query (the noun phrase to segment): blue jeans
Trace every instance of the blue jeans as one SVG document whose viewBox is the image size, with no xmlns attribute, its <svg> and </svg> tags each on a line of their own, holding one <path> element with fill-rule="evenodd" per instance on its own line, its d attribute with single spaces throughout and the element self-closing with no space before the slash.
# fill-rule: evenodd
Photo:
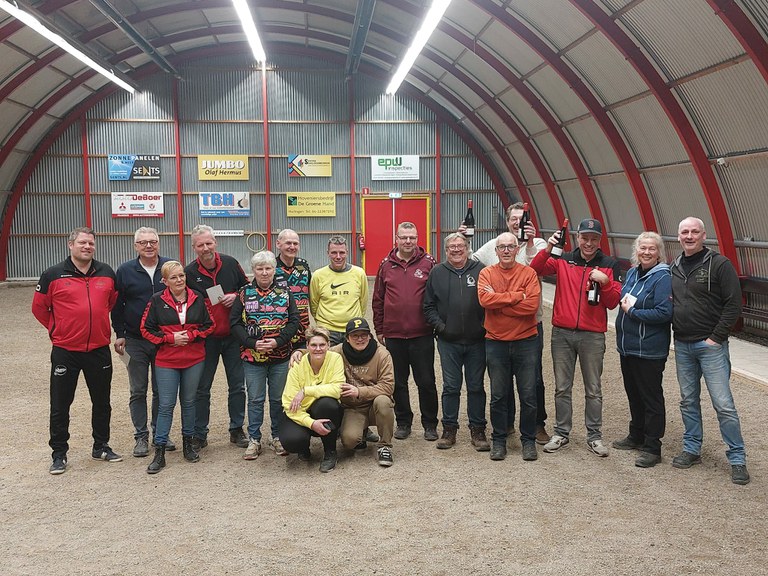
<svg viewBox="0 0 768 576">
<path fill-rule="evenodd" d="M 572 429 L 572 392 L 576 361 L 578 357 L 585 389 L 585 420 L 588 442 L 602 438 L 602 400 L 601 379 L 605 349 L 605 333 L 566 329 L 553 326 L 551 340 L 551 349 L 555 379 L 555 400 L 556 422 L 554 430 L 556 434 L 568 438 Z"/>
<path fill-rule="evenodd" d="M 460 344 L 438 339 L 437 344 L 443 376 L 442 403 L 443 416 L 442 421 L 444 428 L 458 428 L 458 421 L 462 380 L 462 366 L 467 389 L 467 413 L 470 427 L 485 429 L 487 422 L 485 415 L 486 407 L 486 393 L 484 387 L 484 376 L 486 364 L 485 353 L 485 342 L 481 341 L 473 344 Z"/>
<path fill-rule="evenodd" d="M 182 426 L 182 436 L 191 437 L 195 429 L 195 404 L 198 386 L 204 367 L 204 361 L 190 367 L 182 369 L 156 367 L 155 372 L 158 388 L 159 401 L 157 423 L 155 434 L 155 444 L 162 446 L 166 445 L 172 423 L 177 395 L 180 401 Z"/>
<path fill-rule="evenodd" d="M 148 438 L 147 417 L 147 395 L 150 378 L 150 368 L 152 373 L 151 380 L 152 391 L 151 408 L 151 426 L 154 432 L 156 423 L 158 406 L 158 396 L 154 365 L 157 346 L 147 340 L 134 338 L 126 336 L 125 352 L 131 357 L 127 366 L 130 393 L 129 406 L 130 415 L 134 429 L 134 437 L 137 439 L 141 437 Z"/>
<path fill-rule="evenodd" d="M 211 388 L 219 362 L 220 356 L 224 365 L 228 386 L 228 411 L 230 420 L 229 429 L 231 431 L 242 428 L 245 418 L 245 401 L 246 397 L 244 379 L 243 363 L 240 356 L 240 345 L 236 338 L 231 335 L 225 338 L 206 338 L 205 343 L 206 355 L 203 374 L 200 379 L 196 402 L 196 419 L 194 436 L 201 439 L 206 439 L 209 429 Z"/>
<path fill-rule="evenodd" d="M 491 398 L 490 403 L 490 414 L 492 429 L 492 439 L 494 444 L 505 444 L 508 434 L 508 417 L 509 395 L 514 393 L 513 378 L 517 384 L 520 407 L 520 423 L 521 441 L 526 442 L 535 442 L 537 408 L 536 397 L 536 354 L 538 346 L 537 335 L 522 340 L 510 341 L 485 340 L 486 359 L 490 381 Z"/>
<path fill-rule="evenodd" d="M 681 394 L 680 408 L 684 427 L 683 450 L 692 454 L 700 454 L 703 437 L 702 418 L 700 401 L 701 378 L 703 374 L 712 403 L 717 415 L 722 438 L 728 447 L 726 455 L 731 465 L 745 464 L 746 458 L 743 438 L 741 432 L 739 419 L 729 384 L 731 369 L 728 344 L 727 340 L 718 345 L 710 346 L 705 341 L 687 342 L 675 340 L 675 353 L 677 377 Z"/>
<path fill-rule="evenodd" d="M 283 413 L 281 398 L 285 386 L 288 370 L 288 360 L 278 363 L 261 363 L 243 362 L 247 389 L 248 427 L 248 435 L 250 439 L 261 441 L 261 427 L 264 416 L 264 406 L 268 386 L 269 394 L 269 411 L 271 423 L 271 434 L 273 439 L 279 437 L 279 426 Z"/>
</svg>

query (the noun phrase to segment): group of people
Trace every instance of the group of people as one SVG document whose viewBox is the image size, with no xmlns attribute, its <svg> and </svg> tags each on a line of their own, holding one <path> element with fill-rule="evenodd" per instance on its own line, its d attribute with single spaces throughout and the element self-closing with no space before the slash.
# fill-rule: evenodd
<svg viewBox="0 0 768 576">
<path fill-rule="evenodd" d="M 637 450 L 636 466 L 647 468 L 660 462 L 665 414 L 662 380 L 673 330 L 684 427 L 683 451 L 672 459 L 673 466 L 684 469 L 701 462 L 702 428 L 700 397 L 702 374 L 716 410 L 734 484 L 749 483 L 743 439 L 729 384 L 728 334 L 740 315 L 741 297 L 738 278 L 728 259 L 706 248 L 703 221 L 693 217 L 682 220 L 677 234 L 684 252 L 668 266 L 661 236 L 645 231 L 633 242 L 631 266 L 622 285 L 619 262 L 601 252 L 602 224 L 591 217 L 579 223 L 574 251 L 558 254 L 560 230 L 546 240 L 537 236 L 533 222 L 523 218 L 522 203 L 506 209 L 507 231 L 474 251 L 462 227 L 444 239 L 445 260 L 440 264 L 419 245 L 417 226 L 407 221 L 398 225 L 392 250 L 379 265 L 371 298 L 375 336 L 366 319 L 368 281 L 362 268 L 349 264 L 346 238 L 333 235 L 327 245 L 329 264 L 313 272 L 299 255 L 300 241 L 293 229 L 279 233 L 275 252 L 261 251 L 252 256 L 250 283 L 235 258 L 217 252 L 214 230 L 202 224 L 191 231 L 196 260 L 186 266 L 159 256 L 159 234 L 149 227 L 135 232 L 136 258 L 113 270 L 95 259 L 94 230 L 78 228 L 69 237 L 70 258 L 43 273 L 33 303 L 33 312 L 51 336 L 51 474 L 64 473 L 67 463 L 69 410 L 81 370 L 93 400 L 93 457 L 112 463 L 122 460 L 109 446 L 111 362 L 109 314 L 116 334 L 115 351 L 127 361 L 136 458 L 155 454 L 146 472 L 155 474 L 164 468 L 166 452 L 176 449 L 169 436 L 175 404 L 181 402 L 183 458 L 194 463 L 207 445 L 211 386 L 221 357 L 227 377 L 230 442 L 244 449 L 245 461 L 261 456 L 264 409 L 268 397 L 271 425 L 270 448 L 278 455 L 297 454 L 300 460 L 311 460 L 311 437 L 320 437 L 324 451 L 319 470 L 327 473 L 337 465 L 337 439 L 349 450 L 376 444 L 375 461 L 384 467 L 394 464 L 392 440 L 410 437 L 414 417 L 407 383 L 412 372 L 417 391 L 424 439 L 445 451 L 457 443 L 462 381 L 466 382 L 467 415 L 471 445 L 495 461 L 505 460 L 519 402 L 519 433 L 524 461 L 538 459 L 537 443 L 549 454 L 568 446 L 572 425 L 572 387 L 578 359 L 585 388 L 585 418 L 588 450 L 601 458 L 610 453 L 602 437 L 602 376 L 608 310 L 619 307 L 616 323 L 617 346 L 631 415 L 627 437 L 611 443 L 615 449 Z M 551 351 L 554 371 L 555 425 L 551 437 L 546 430 L 541 283 L 541 276 L 557 277 L 552 318 Z M 436 341 L 444 383 L 439 404 L 434 365 Z M 147 427 L 147 393 L 152 382 L 151 420 Z M 484 383 L 486 368 L 490 379 L 489 403 Z M 490 412 L 491 436 L 487 437 L 486 407 Z"/>
</svg>

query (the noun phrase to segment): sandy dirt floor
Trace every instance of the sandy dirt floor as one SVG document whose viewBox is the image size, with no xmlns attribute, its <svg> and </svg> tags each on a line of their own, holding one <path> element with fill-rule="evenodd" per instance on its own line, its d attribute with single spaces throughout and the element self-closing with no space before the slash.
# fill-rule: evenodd
<svg viewBox="0 0 768 576">
<path fill-rule="evenodd" d="M 393 468 L 377 467 L 372 449 L 352 454 L 341 451 L 338 468 L 329 474 L 318 473 L 321 445 L 315 441 L 310 465 L 266 451 L 255 463 L 242 460 L 242 451 L 229 443 L 222 367 L 214 384 L 210 444 L 197 464 L 184 463 L 180 452 L 169 453 L 167 469 L 155 476 L 145 474 L 148 458 L 133 458 L 126 369 L 116 360 L 112 392 L 112 447 L 126 459 L 114 465 L 90 459 L 90 401 L 82 378 L 73 407 L 68 470 L 61 476 L 49 475 L 48 420 L 49 342 L 46 332 L 30 315 L 33 287 L 0 289 L 0 402 L 3 424 L 0 428 L 0 575 L 297 574 L 461 575 L 470 574 L 559 575 L 606 575 L 765 574 L 768 454 L 760 421 L 768 408 L 768 387 L 734 378 L 733 388 L 747 446 L 752 483 L 745 487 L 732 484 L 714 413 L 704 392 L 705 441 L 702 464 L 686 471 L 672 468 L 671 457 L 680 450 L 682 432 L 673 356 L 667 366 L 665 381 L 668 420 L 662 464 L 647 470 L 634 467 L 634 453 L 614 450 L 603 460 L 586 451 L 583 417 L 583 385 L 574 386 L 574 427 L 570 446 L 555 454 L 540 453 L 537 462 L 522 462 L 519 439 L 513 441 L 506 461 L 495 462 L 470 447 L 464 414 L 457 447 L 441 452 L 423 439 L 417 413 L 413 436 L 404 441 L 395 440 Z M 626 435 L 628 412 L 613 337 L 609 332 L 604 375 L 604 438 L 608 442 Z M 546 322 L 545 376 L 550 433 L 554 415 L 548 319 Z M 171 437 L 180 444 L 178 408 Z"/>
</svg>

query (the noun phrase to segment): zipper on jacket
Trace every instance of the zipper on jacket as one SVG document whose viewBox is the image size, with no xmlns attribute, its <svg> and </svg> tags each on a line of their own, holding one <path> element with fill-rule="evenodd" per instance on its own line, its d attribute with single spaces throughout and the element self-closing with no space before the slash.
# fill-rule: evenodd
<svg viewBox="0 0 768 576">
<path fill-rule="evenodd" d="M 93 325 L 93 321 L 92 304 L 90 292 L 89 282 L 89 278 L 85 277 L 86 292 L 89 309 L 89 326 L 88 337 L 86 347 L 86 351 L 91 352 L 90 345 L 91 337 Z"/>
</svg>

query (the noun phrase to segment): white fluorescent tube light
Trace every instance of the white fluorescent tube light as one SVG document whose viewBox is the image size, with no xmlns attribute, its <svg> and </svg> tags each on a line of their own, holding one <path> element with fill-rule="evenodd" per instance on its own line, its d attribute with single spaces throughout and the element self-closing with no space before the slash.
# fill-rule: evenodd
<svg viewBox="0 0 768 576">
<path fill-rule="evenodd" d="M 386 90 L 386 94 L 395 94 L 419 55 L 429 39 L 432 33 L 439 23 L 451 0 L 434 0 L 421 26 Z"/>
<path fill-rule="evenodd" d="M 255 59 L 263 64 L 266 60 L 266 53 L 261 43 L 260 38 L 253 19 L 247 0 L 233 0 L 233 4 L 242 24 L 244 32 L 251 47 Z"/>
<path fill-rule="evenodd" d="M 112 71 L 107 69 L 99 64 L 83 52 L 74 46 L 60 35 L 47 27 L 36 17 L 32 14 L 19 8 L 17 3 L 4 0 L 0 0 L 0 8 L 52 42 L 76 58 L 83 63 L 107 78 L 132 94 L 135 93 L 135 88 L 120 78 Z"/>
</svg>

